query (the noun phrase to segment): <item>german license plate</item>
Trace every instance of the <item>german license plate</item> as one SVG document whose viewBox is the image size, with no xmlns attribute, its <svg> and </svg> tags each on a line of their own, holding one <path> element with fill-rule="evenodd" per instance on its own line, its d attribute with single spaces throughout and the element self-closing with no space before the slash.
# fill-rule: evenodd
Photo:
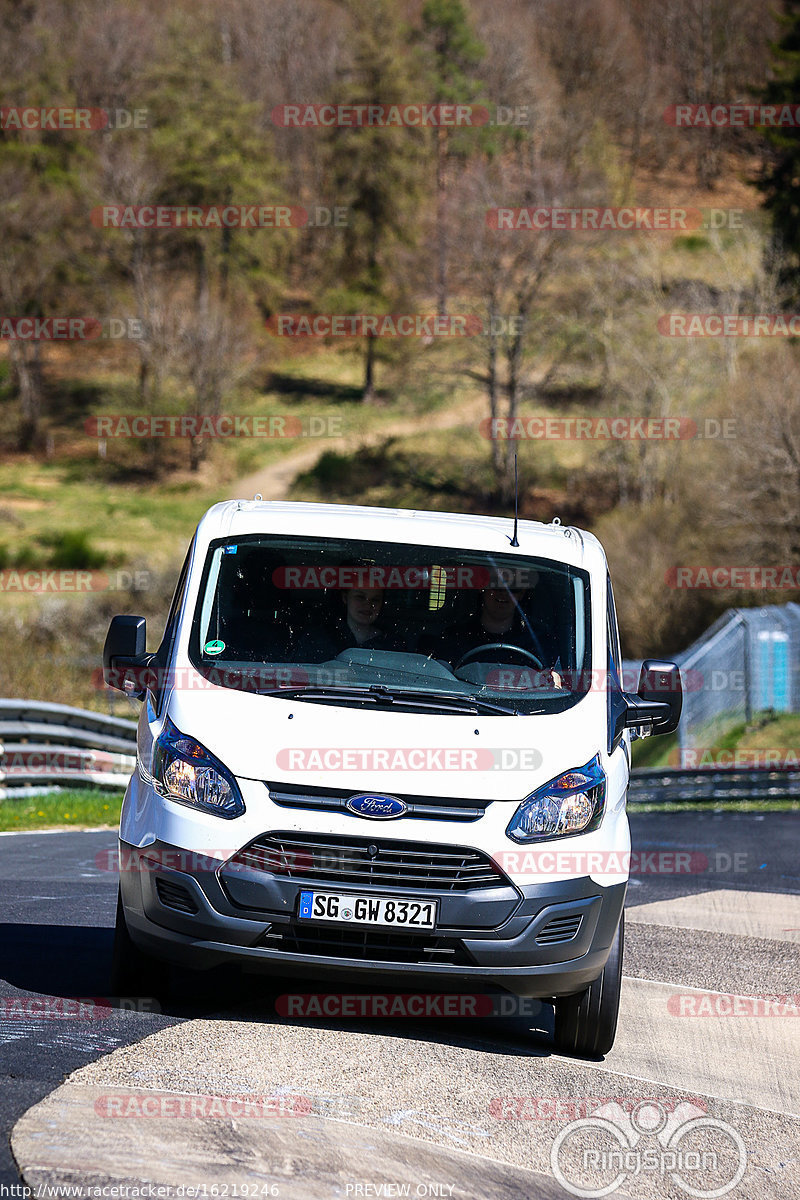
<svg viewBox="0 0 800 1200">
<path fill-rule="evenodd" d="M 315 891 L 301 891 L 298 912 L 298 919 L 329 922 L 415 929 L 430 929 L 435 927 L 438 901 L 422 901 Z"/>
</svg>

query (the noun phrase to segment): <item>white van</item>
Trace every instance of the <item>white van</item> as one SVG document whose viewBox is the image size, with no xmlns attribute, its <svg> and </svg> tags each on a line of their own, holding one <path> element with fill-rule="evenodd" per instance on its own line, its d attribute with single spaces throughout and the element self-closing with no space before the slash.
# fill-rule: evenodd
<svg viewBox="0 0 800 1200">
<path fill-rule="evenodd" d="M 637 695 L 622 691 L 619 638 L 605 554 L 592 534 L 560 525 L 431 512 L 263 501 L 217 503 L 201 520 L 184 563 L 159 650 L 147 655 L 145 619 L 115 616 L 104 647 L 105 681 L 142 700 L 137 767 L 125 794 L 120 825 L 120 888 L 114 958 L 115 990 L 156 986 L 165 961 L 201 970 L 225 964 L 282 975 L 446 989 L 493 987 L 554 1002 L 556 1044 L 564 1052 L 602 1055 L 613 1043 L 618 1009 L 630 840 L 626 809 L 631 732 L 668 732 L 677 726 L 681 705 L 680 673 L 672 663 L 645 662 Z"/>
</svg>

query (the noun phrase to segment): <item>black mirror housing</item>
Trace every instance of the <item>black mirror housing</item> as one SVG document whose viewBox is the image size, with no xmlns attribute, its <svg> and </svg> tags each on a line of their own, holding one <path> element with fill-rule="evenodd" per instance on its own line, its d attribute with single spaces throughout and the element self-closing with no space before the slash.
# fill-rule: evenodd
<svg viewBox="0 0 800 1200">
<path fill-rule="evenodd" d="M 645 660 L 642 664 L 637 692 L 639 699 L 650 704 L 659 704 L 665 707 L 664 715 L 653 722 L 652 734 L 666 734 L 672 732 L 677 728 L 682 710 L 682 685 L 679 667 L 674 663 L 662 660 Z"/>
<path fill-rule="evenodd" d="M 112 618 L 106 638 L 103 651 L 103 677 L 106 684 L 139 698 L 145 695 L 139 683 L 135 679 L 135 668 L 145 666 L 151 657 L 146 652 L 146 620 L 143 616 L 127 615 L 119 615 Z"/>
</svg>

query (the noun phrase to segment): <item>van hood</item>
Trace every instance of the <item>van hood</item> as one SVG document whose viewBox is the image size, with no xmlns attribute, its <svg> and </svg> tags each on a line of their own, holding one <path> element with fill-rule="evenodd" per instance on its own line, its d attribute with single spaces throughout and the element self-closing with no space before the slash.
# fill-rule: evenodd
<svg viewBox="0 0 800 1200">
<path fill-rule="evenodd" d="M 333 787 L 354 792 L 368 791 L 476 799 L 520 800 L 561 772 L 582 766 L 600 753 L 605 760 L 607 715 L 604 691 L 593 689 L 569 710 L 553 714 L 518 716 L 401 712 L 389 709 L 373 710 L 258 695 L 212 686 L 196 691 L 172 691 L 164 710 L 181 732 L 198 740 L 238 778 L 314 787 Z"/>
</svg>

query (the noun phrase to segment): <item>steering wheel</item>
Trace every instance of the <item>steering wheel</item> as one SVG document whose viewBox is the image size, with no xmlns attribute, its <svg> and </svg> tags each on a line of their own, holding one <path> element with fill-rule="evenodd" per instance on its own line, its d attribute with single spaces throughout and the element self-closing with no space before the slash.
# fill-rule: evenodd
<svg viewBox="0 0 800 1200">
<path fill-rule="evenodd" d="M 467 651 L 453 668 L 454 672 L 470 661 L 474 659 L 483 651 L 505 650 L 531 661 L 540 669 L 544 669 L 544 665 L 536 655 L 521 647 L 501 642 L 483 644 Z"/>
</svg>

